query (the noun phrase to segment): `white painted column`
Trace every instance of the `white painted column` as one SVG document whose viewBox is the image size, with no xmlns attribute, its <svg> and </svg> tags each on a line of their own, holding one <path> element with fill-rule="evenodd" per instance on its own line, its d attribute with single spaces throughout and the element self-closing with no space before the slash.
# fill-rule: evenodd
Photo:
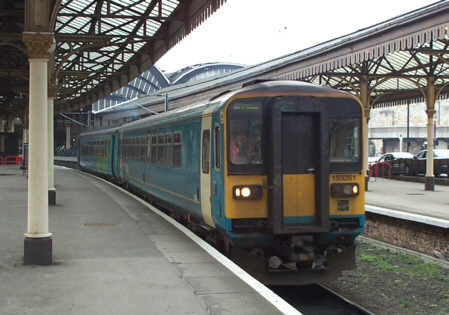
<svg viewBox="0 0 449 315">
<path fill-rule="evenodd" d="M 425 190 L 431 191 L 435 190 L 434 162 L 433 156 L 434 142 L 434 127 L 435 101 L 435 93 L 434 78 L 428 78 L 426 96 L 426 104 L 427 108 L 426 111 L 428 119 L 427 128 L 427 152 L 426 165 L 425 186 Z"/>
<path fill-rule="evenodd" d="M 48 191 L 49 205 L 56 205 L 56 190 L 54 186 L 54 101 L 56 90 L 56 85 L 48 85 L 48 110 L 47 114 L 48 120 L 47 128 L 48 144 Z"/>
<path fill-rule="evenodd" d="M 29 95 L 29 161 L 28 184 L 28 213 L 27 232 L 25 233 L 24 250 L 24 264 L 48 265 L 52 263 L 52 235 L 49 231 L 48 204 L 48 148 L 48 131 L 46 127 L 48 123 L 47 108 L 48 110 L 47 91 L 48 80 L 47 77 L 48 52 L 53 42 L 53 34 L 28 33 L 24 33 L 23 40 L 27 48 L 30 66 Z"/>
<path fill-rule="evenodd" d="M 23 142 L 23 144 L 28 143 L 28 123 L 29 125 L 28 118 L 28 110 L 25 110 L 25 111 L 22 124 Z"/>
<path fill-rule="evenodd" d="M 363 144 L 362 152 L 363 156 L 363 169 L 365 176 L 365 189 L 368 190 L 368 166 L 369 146 L 369 142 L 368 125 L 370 113 L 370 106 L 369 101 L 370 93 L 368 87 L 368 77 L 363 75 L 360 79 L 360 95 L 359 97 L 361 104 L 362 102 L 363 110 L 362 128 Z"/>
</svg>

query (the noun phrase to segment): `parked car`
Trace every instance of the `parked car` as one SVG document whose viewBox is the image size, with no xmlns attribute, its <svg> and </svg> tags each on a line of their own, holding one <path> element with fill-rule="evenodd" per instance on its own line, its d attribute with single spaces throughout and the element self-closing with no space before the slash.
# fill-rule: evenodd
<svg viewBox="0 0 449 315">
<path fill-rule="evenodd" d="M 387 153 L 381 156 L 378 160 L 371 164 L 371 176 L 381 177 L 385 177 L 389 175 L 391 168 L 391 175 L 400 175 L 405 174 L 406 170 L 406 164 L 402 161 L 407 160 L 411 160 L 415 157 L 411 153 L 407 152 L 390 152 L 392 153 Z"/>
<path fill-rule="evenodd" d="M 444 176 L 448 176 L 449 166 L 449 150 L 443 149 L 433 149 L 434 169 L 434 175 L 438 177 Z M 406 161 L 406 167 L 405 165 L 406 171 L 406 175 L 414 175 L 425 174 L 426 172 L 427 154 L 427 150 L 423 150 L 416 155 L 412 161 Z"/>
</svg>

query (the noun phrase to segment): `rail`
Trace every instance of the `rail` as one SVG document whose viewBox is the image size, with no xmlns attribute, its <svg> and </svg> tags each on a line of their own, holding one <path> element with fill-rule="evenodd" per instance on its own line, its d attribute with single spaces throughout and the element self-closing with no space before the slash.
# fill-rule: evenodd
<svg viewBox="0 0 449 315">
<path fill-rule="evenodd" d="M 386 175 L 388 175 L 387 179 L 388 178 L 389 180 L 391 177 L 391 164 L 387 162 L 378 162 L 373 165 L 369 165 L 369 175 L 377 178 L 378 177 L 386 178 Z M 379 171 L 381 167 L 381 176 L 378 175 L 380 175 Z"/>
</svg>

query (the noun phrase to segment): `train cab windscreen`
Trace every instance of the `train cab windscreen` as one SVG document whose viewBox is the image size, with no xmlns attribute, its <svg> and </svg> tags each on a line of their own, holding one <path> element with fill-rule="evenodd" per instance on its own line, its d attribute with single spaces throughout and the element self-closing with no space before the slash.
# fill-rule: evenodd
<svg viewBox="0 0 449 315">
<path fill-rule="evenodd" d="M 341 119 L 337 120 L 330 120 L 330 128 L 331 132 L 330 137 L 330 162 L 353 162 L 359 160 L 359 150 L 358 127 L 358 119 Z"/>
<path fill-rule="evenodd" d="M 343 119 L 330 119 L 330 150 L 329 154 L 330 170 L 332 172 L 353 172 L 361 169 L 362 167 L 361 150 L 362 152 L 361 141 L 362 136 L 360 126 L 361 122 L 360 118 L 351 118 Z"/>
<path fill-rule="evenodd" d="M 262 131 L 263 127 L 262 118 L 263 104 L 262 100 L 252 100 L 239 100 L 230 105 L 228 109 L 228 157 L 230 162 L 229 169 L 232 173 L 250 173 L 255 174 L 263 172 L 264 158 L 262 152 Z"/>
</svg>

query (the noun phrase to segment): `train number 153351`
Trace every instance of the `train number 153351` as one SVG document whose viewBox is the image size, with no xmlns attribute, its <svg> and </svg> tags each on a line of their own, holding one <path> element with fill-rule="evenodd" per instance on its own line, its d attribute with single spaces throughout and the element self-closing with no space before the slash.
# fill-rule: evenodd
<svg viewBox="0 0 449 315">
<path fill-rule="evenodd" d="M 356 180 L 356 176 L 354 175 L 349 175 L 345 174 L 343 175 L 332 175 L 333 182 L 334 181 L 354 181 Z"/>
</svg>

